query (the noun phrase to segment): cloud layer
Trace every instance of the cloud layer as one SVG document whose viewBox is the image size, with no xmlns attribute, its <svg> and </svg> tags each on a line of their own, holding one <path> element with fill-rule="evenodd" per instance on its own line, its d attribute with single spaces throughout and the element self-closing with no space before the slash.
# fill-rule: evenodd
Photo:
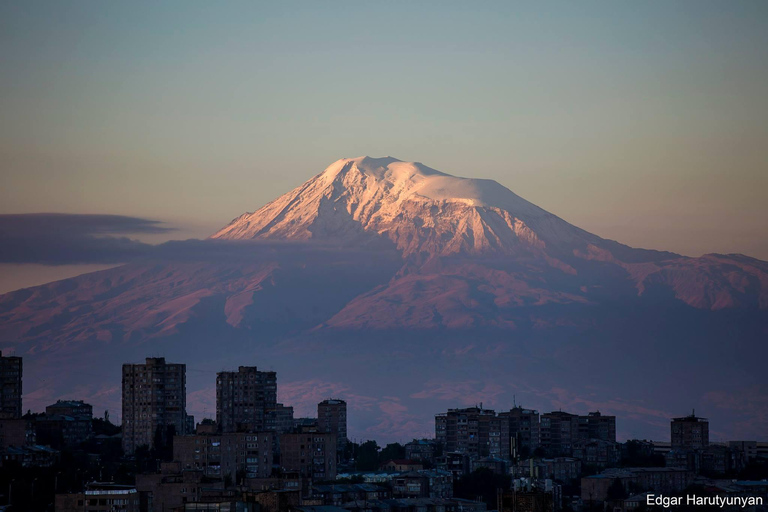
<svg viewBox="0 0 768 512">
<path fill-rule="evenodd" d="M 154 246 L 123 236 L 129 234 L 144 234 L 168 232 L 173 230 L 157 221 L 133 217 L 113 215 L 61 214 L 41 213 L 37 214 L 20 214 L 0 215 L 0 263 L 34 263 L 52 265 L 87 263 L 119 263 L 132 260 L 149 254 Z"/>
</svg>

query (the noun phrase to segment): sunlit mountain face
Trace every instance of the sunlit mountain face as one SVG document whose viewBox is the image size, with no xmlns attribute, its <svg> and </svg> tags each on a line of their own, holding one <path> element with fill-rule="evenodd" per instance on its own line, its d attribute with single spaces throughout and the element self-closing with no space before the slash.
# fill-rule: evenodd
<svg viewBox="0 0 768 512">
<path fill-rule="evenodd" d="M 317 402 L 332 395 L 348 401 L 351 437 L 402 440 L 434 433 L 434 413 L 480 402 L 489 408 L 510 409 L 513 401 L 542 410 L 599 411 L 618 415 L 618 437 L 667 438 L 669 418 L 695 408 L 710 418 L 712 431 L 729 438 L 755 438 L 768 429 L 768 383 L 762 376 L 768 332 L 768 263 L 740 255 L 708 255 L 698 258 L 632 248 L 587 232 L 530 203 L 495 181 L 453 177 L 423 165 L 390 158 L 342 158 L 297 188 L 252 212 L 243 214 L 204 241 L 164 244 L 134 263 L 0 296 L 0 348 L 25 357 L 25 408 L 39 409 L 58 398 L 84 399 L 103 409 L 120 410 L 120 364 L 157 355 L 188 364 L 188 409 L 198 418 L 215 415 L 215 372 L 246 364 L 277 370 L 279 400 L 296 406 L 297 415 L 311 415 Z"/>
</svg>

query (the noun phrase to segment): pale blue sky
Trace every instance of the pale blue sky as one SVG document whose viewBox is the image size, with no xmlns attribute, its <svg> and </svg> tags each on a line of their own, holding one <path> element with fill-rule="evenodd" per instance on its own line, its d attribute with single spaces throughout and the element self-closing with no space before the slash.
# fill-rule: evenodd
<svg viewBox="0 0 768 512">
<path fill-rule="evenodd" d="M 244 211 L 251 211 L 311 177 L 336 159 L 367 154 L 419 161 L 450 174 L 494 179 L 557 215 L 598 234 L 634 245 L 698 255 L 707 252 L 741 252 L 768 260 L 768 3 L 762 1 L 594 2 L 180 2 L 24 1 L 0 4 L 0 213 L 44 212 L 109 213 L 155 218 L 182 226 L 181 235 L 205 236 Z"/>
</svg>

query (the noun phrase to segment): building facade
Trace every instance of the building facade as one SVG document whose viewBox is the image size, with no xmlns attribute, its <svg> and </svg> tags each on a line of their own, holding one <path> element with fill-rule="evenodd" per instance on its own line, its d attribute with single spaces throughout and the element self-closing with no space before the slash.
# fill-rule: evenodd
<svg viewBox="0 0 768 512">
<path fill-rule="evenodd" d="M 216 387 L 216 421 L 222 432 L 249 432 L 266 431 L 270 425 L 269 413 L 275 410 L 277 405 L 277 392 L 276 373 L 259 371 L 257 367 L 241 366 L 237 372 L 221 372 L 217 374 Z"/>
<path fill-rule="evenodd" d="M 521 407 L 515 407 L 508 412 L 499 413 L 499 416 L 507 419 L 509 425 L 510 443 L 510 454 L 511 458 L 516 459 L 531 456 L 540 444 L 540 419 L 538 411 L 530 409 L 525 409 Z"/>
<path fill-rule="evenodd" d="M 671 450 L 701 450 L 709 445 L 709 428 L 708 421 L 704 418 L 698 417 L 693 413 L 687 417 L 673 418 L 671 422 Z"/>
<path fill-rule="evenodd" d="M 347 405 L 344 400 L 336 399 L 328 399 L 319 403 L 317 408 L 318 426 L 321 431 L 337 434 L 337 451 L 343 451 L 347 442 Z"/>
<path fill-rule="evenodd" d="M 568 456 L 572 455 L 573 442 L 578 439 L 579 423 L 579 416 L 561 411 L 553 411 L 553 412 L 542 414 L 540 424 L 540 432 L 541 438 L 540 443 L 546 454 L 553 457 Z"/>
<path fill-rule="evenodd" d="M 203 434 L 199 435 L 174 436 L 173 453 L 174 461 L 180 462 L 182 470 L 201 470 L 206 477 L 221 479 L 230 479 L 232 483 L 239 484 L 239 480 L 246 478 L 266 478 L 271 476 L 274 453 L 274 432 L 264 432 L 244 433 Z"/>
<path fill-rule="evenodd" d="M 446 413 L 442 413 L 435 416 L 435 430 L 437 442 L 442 444 L 445 451 L 463 453 L 467 454 L 471 458 L 490 456 L 491 450 L 491 437 L 492 423 L 496 424 L 496 416 L 495 411 L 478 407 L 462 409 L 449 409 Z M 500 446 L 499 440 L 496 446 Z"/>
<path fill-rule="evenodd" d="M 164 437 L 174 434 L 185 434 L 187 425 L 186 404 L 186 364 L 166 363 L 165 358 L 147 358 L 145 364 L 123 364 L 122 388 L 123 448 L 126 454 L 133 454 L 138 447 L 145 445 L 152 447 L 157 435 Z"/>
<path fill-rule="evenodd" d="M 0 418 L 11 419 L 20 419 L 23 413 L 22 404 L 22 374 L 23 366 L 21 357 L 9 356 L 2 356 L 2 352 L 0 352 Z"/>
<path fill-rule="evenodd" d="M 318 430 L 307 429 L 309 430 L 284 434 L 280 435 L 281 465 L 284 470 L 291 471 L 297 471 L 304 477 L 310 478 L 315 482 L 335 479 L 337 470 L 336 465 L 336 448 L 337 434 L 322 432 Z"/>
</svg>

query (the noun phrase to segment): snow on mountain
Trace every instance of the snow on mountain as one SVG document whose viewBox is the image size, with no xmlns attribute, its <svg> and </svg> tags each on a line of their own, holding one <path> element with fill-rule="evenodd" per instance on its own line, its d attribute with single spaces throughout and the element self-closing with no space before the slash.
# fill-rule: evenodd
<svg viewBox="0 0 768 512">
<path fill-rule="evenodd" d="M 523 252 L 540 253 L 552 249 L 559 252 L 587 251 L 590 244 L 599 244 L 602 239 L 568 223 L 520 197 L 493 180 L 454 177 L 418 163 L 401 161 L 391 157 L 382 158 L 361 157 L 339 160 L 302 185 L 253 212 L 242 215 L 211 237 L 221 239 L 327 239 L 361 241 L 368 235 L 379 235 L 392 241 L 405 256 L 419 255 L 444 256 L 461 253 L 474 254 L 493 252 L 512 254 Z"/>
</svg>

